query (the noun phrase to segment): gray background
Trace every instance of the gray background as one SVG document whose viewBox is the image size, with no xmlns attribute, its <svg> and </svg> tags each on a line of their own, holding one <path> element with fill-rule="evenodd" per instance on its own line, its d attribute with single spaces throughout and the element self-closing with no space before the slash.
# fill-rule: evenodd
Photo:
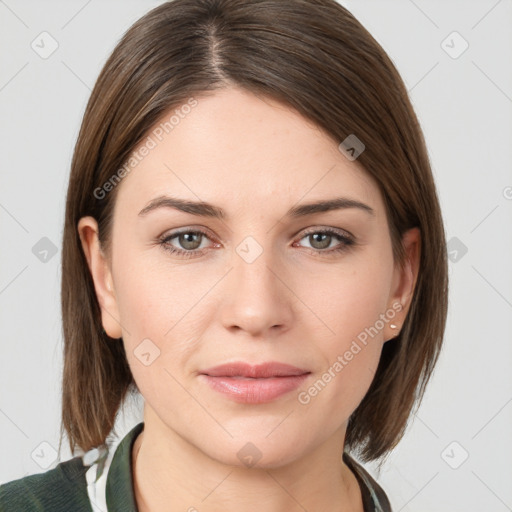
<svg viewBox="0 0 512 512">
<path fill-rule="evenodd" d="M 389 53 L 406 83 L 426 137 L 443 210 L 450 251 L 450 309 L 443 353 L 421 408 L 411 419 L 406 435 L 378 474 L 375 465 L 366 465 L 386 489 L 395 511 L 413 512 L 496 511 L 512 510 L 512 314 L 512 64 L 512 1 L 351 0 L 344 3 Z M 1 153 L 0 222 L 1 236 L 0 269 L 0 483 L 54 467 L 59 438 L 61 357 L 60 296 L 60 248 L 66 187 L 72 151 L 85 105 L 101 66 L 121 35 L 135 20 L 161 1 L 52 1 L 0 0 L 0 129 Z M 117 418 L 120 436 L 142 419 L 140 399 Z M 53 44 L 59 47 L 48 57 Z M 63 461 L 71 456 L 64 449 Z"/>
</svg>

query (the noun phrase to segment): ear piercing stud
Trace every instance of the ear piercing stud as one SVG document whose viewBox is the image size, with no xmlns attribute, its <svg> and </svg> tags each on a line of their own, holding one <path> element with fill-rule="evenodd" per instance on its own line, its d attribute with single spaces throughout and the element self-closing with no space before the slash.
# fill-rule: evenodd
<svg viewBox="0 0 512 512">
<path fill-rule="evenodd" d="M 398 327 L 398 326 L 394 324 L 390 324 L 390 327 L 393 329 L 397 329 Z"/>
</svg>

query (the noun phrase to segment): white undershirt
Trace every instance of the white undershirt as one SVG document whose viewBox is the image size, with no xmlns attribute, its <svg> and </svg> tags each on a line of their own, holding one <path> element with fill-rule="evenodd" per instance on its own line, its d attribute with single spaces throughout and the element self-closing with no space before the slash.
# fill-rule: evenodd
<svg viewBox="0 0 512 512">
<path fill-rule="evenodd" d="M 82 457 L 84 466 L 90 466 L 86 473 L 87 491 L 93 512 L 108 512 L 106 501 L 106 484 L 109 470 L 116 450 L 122 439 L 118 438 L 112 439 L 107 439 L 106 444 L 98 448 L 94 448 L 85 453 Z M 103 464 L 103 469 L 102 474 L 97 478 L 102 466 Z"/>
</svg>

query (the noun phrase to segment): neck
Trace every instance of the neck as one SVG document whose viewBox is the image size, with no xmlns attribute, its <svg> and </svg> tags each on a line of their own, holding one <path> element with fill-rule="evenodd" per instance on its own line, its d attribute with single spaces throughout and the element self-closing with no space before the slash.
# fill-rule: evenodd
<svg viewBox="0 0 512 512">
<path fill-rule="evenodd" d="M 342 449 L 345 432 L 337 433 L 310 453 L 283 466 L 262 468 L 238 466 L 225 464 L 208 456 L 167 427 L 163 438 L 161 430 L 152 423 L 145 423 L 144 429 L 135 441 L 132 452 L 134 491 L 139 512 L 181 511 L 196 512 L 210 511 L 215 512 L 247 512 L 257 510 L 272 512 L 336 511 L 341 512 L 363 512 L 361 493 L 355 476 L 342 460 Z"/>
</svg>

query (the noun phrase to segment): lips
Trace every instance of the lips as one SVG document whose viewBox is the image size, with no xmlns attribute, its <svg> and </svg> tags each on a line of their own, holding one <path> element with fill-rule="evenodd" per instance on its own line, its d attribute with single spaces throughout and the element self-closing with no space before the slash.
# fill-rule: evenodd
<svg viewBox="0 0 512 512">
<path fill-rule="evenodd" d="M 252 365 L 242 362 L 234 362 L 213 367 L 200 372 L 199 378 L 204 381 L 215 391 L 236 402 L 248 404 L 255 404 L 269 402 L 292 391 L 304 382 L 311 373 L 310 371 L 286 364 L 275 362 L 268 362 L 257 365 Z"/>
<path fill-rule="evenodd" d="M 234 362 L 216 366 L 199 372 L 212 377 L 241 377 L 257 379 L 263 378 L 295 376 L 311 373 L 307 370 L 286 364 L 277 362 L 268 362 L 257 365 L 253 365 L 242 362 Z"/>
</svg>

